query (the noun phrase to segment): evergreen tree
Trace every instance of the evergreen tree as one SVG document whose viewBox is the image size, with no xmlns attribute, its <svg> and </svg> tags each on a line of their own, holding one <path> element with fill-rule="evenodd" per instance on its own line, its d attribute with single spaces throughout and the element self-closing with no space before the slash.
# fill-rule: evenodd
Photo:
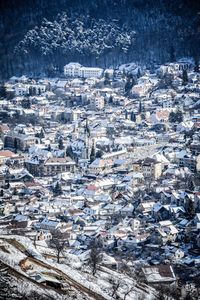
<svg viewBox="0 0 200 300">
<path fill-rule="evenodd" d="M 110 105 L 111 104 L 113 103 L 113 96 L 110 96 L 108 101 Z"/>
<path fill-rule="evenodd" d="M 13 195 L 17 195 L 17 188 L 15 186 L 13 190 Z"/>
<path fill-rule="evenodd" d="M 101 158 L 103 154 L 102 150 L 98 150 L 96 153 L 96 158 Z"/>
<path fill-rule="evenodd" d="M 198 72 L 199 74 L 199 60 L 198 56 L 195 56 L 194 62 L 195 62 L 194 72 Z"/>
<path fill-rule="evenodd" d="M 142 104 L 140 99 L 139 104 L 138 112 L 141 113 L 142 111 Z"/>
<path fill-rule="evenodd" d="M 6 98 L 6 89 L 5 85 L 0 85 L 0 98 Z"/>
<path fill-rule="evenodd" d="M 175 54 L 175 50 L 173 46 L 173 44 L 170 48 L 170 62 L 175 62 L 176 61 Z"/>
<path fill-rule="evenodd" d="M 131 121 L 136 122 L 136 116 L 134 112 L 131 112 Z"/>
<path fill-rule="evenodd" d="M 177 123 L 181 123 L 183 120 L 183 115 L 181 111 L 179 109 L 176 113 L 176 121 Z"/>
<path fill-rule="evenodd" d="M 36 87 L 32 87 L 32 95 L 36 95 L 37 94 L 36 91 Z"/>
<path fill-rule="evenodd" d="M 68 156 L 72 158 L 73 160 L 73 151 L 71 146 L 68 146 L 66 150 L 66 156 Z"/>
<path fill-rule="evenodd" d="M 96 152 L 95 154 L 95 148 L 94 143 L 93 143 L 90 156 L 90 161 L 91 163 L 95 160 L 95 156 Z"/>
<path fill-rule="evenodd" d="M 127 80 L 125 86 L 124 90 L 125 88 L 125 93 L 128 94 L 132 88 L 135 83 L 136 83 L 135 80 L 131 74 L 130 73 L 127 77 Z"/>
<path fill-rule="evenodd" d="M 195 186 L 194 185 L 193 181 L 190 179 L 188 183 L 188 188 L 190 191 L 194 191 Z"/>
<path fill-rule="evenodd" d="M 62 194 L 62 189 L 61 184 L 57 181 L 55 186 L 53 190 L 53 191 L 55 195 L 59 195 Z"/>
<path fill-rule="evenodd" d="M 32 96 L 33 94 L 32 86 L 30 86 L 29 89 L 29 96 Z"/>
<path fill-rule="evenodd" d="M 183 85 L 187 85 L 188 81 L 188 74 L 186 69 L 184 69 L 182 75 L 182 83 Z"/>
<path fill-rule="evenodd" d="M 17 153 L 18 147 L 18 142 L 16 137 L 14 140 L 14 145 L 15 153 Z"/>
<path fill-rule="evenodd" d="M 104 77 L 104 85 L 110 85 L 110 80 L 108 72 L 105 72 Z"/>
<path fill-rule="evenodd" d="M 24 98 L 21 103 L 22 107 L 26 109 L 30 109 L 31 107 L 31 103 L 29 98 Z"/>
<path fill-rule="evenodd" d="M 42 127 L 39 135 L 40 140 L 41 139 L 45 137 L 45 136 L 43 128 Z"/>
<path fill-rule="evenodd" d="M 2 198 L 4 196 L 4 192 L 2 188 L 1 190 L 0 195 Z"/>
<path fill-rule="evenodd" d="M 86 119 L 85 132 L 86 133 L 89 138 L 90 136 L 90 131 L 88 123 L 88 119 Z"/>
<path fill-rule="evenodd" d="M 186 208 L 187 214 L 191 217 L 193 217 L 195 214 L 195 209 L 193 201 L 189 198 L 188 199 L 186 204 Z"/>
<path fill-rule="evenodd" d="M 139 67 L 137 73 L 137 78 L 140 78 L 142 76 L 141 69 Z"/>
<path fill-rule="evenodd" d="M 179 110 L 176 112 L 170 112 L 169 118 L 169 122 L 172 123 L 177 123 L 175 122 L 180 123 L 183 121 L 183 115 L 181 111 Z"/>
<path fill-rule="evenodd" d="M 10 185 L 9 180 L 6 180 L 6 184 L 5 188 L 8 189 L 10 188 Z"/>
<path fill-rule="evenodd" d="M 59 150 L 63 150 L 64 148 L 63 140 L 64 139 L 60 138 L 58 144 L 58 146 Z"/>
<path fill-rule="evenodd" d="M 169 117 L 169 122 L 171 123 L 175 123 L 176 121 L 176 116 L 175 112 L 171 111 L 173 112 L 170 112 Z"/>
</svg>

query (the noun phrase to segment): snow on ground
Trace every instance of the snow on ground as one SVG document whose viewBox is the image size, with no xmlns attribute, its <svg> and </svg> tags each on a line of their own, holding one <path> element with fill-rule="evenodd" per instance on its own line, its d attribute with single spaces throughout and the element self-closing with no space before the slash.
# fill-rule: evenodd
<svg viewBox="0 0 200 300">
<path fill-rule="evenodd" d="M 60 264 L 56 263 L 56 257 L 52 259 L 45 259 L 42 255 L 42 253 L 47 253 L 54 256 L 56 254 L 54 250 L 48 248 L 41 245 L 34 246 L 29 238 L 21 236 L 12 235 L 10 236 L 0 236 L 0 245 L 3 244 L 8 246 L 9 253 L 3 252 L 0 247 L 0 259 L 5 262 L 14 267 L 23 274 L 31 274 L 31 272 L 49 272 L 56 273 L 56 270 L 51 270 L 51 267 L 61 271 L 77 283 L 93 291 L 109 300 L 113 299 L 112 294 L 112 288 L 113 282 L 110 282 L 111 278 L 116 281 L 120 281 L 121 283 L 117 293 L 122 300 L 126 291 L 132 287 L 131 293 L 127 295 L 126 300 L 140 299 L 149 300 L 154 299 L 155 292 L 152 288 L 144 286 L 141 291 L 140 286 L 136 285 L 136 281 L 124 274 L 112 270 L 106 267 L 100 267 L 94 277 L 88 264 L 83 264 L 77 256 L 64 252 L 65 259 L 61 259 L 62 263 Z M 23 247 L 26 252 L 37 260 L 45 263 L 47 267 L 40 266 L 39 264 L 31 262 L 32 268 L 26 273 L 23 272 L 19 265 L 20 261 L 27 257 L 27 256 L 18 249 L 20 245 Z M 17 241 L 16 245 L 11 243 L 11 239 Z"/>
<path fill-rule="evenodd" d="M 21 260 L 22 260 L 27 257 L 25 255 L 19 251 L 13 246 L 6 241 L 0 238 L 0 259 L 4 262 L 11 266 L 11 267 L 15 267 L 18 270 L 20 270 L 19 264 Z M 7 251 L 7 252 L 4 250 L 2 250 L 1 245 L 3 248 L 4 246 Z"/>
</svg>

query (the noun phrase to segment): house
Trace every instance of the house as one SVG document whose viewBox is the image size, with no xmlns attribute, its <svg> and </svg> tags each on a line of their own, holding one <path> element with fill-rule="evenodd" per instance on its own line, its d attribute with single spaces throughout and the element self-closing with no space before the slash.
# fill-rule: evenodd
<svg viewBox="0 0 200 300">
<path fill-rule="evenodd" d="M 35 225 L 36 228 L 44 230 L 53 231 L 57 230 L 61 225 L 59 220 L 55 219 L 51 219 L 45 218 L 43 220 Z"/>
<path fill-rule="evenodd" d="M 36 234 L 35 240 L 36 238 L 36 241 L 47 241 L 52 239 L 52 235 L 49 231 L 41 230 Z"/>
<path fill-rule="evenodd" d="M 0 151 L 0 165 L 6 164 L 4 163 L 9 159 L 14 157 L 14 158 L 19 156 L 13 152 L 9 150 L 4 150 Z"/>
<path fill-rule="evenodd" d="M 139 219 L 135 218 L 133 219 L 131 219 L 130 224 L 133 231 L 134 232 L 138 231 L 140 227 L 141 223 Z"/>
<path fill-rule="evenodd" d="M 117 241 L 117 246 L 120 248 L 126 247 L 128 249 L 135 249 L 137 246 L 139 244 L 146 241 L 149 235 L 150 234 L 139 234 L 139 233 L 135 235 L 133 234 L 127 234 L 126 236 L 122 237 L 120 237 Z"/>
<path fill-rule="evenodd" d="M 181 60 L 178 62 L 170 63 L 166 63 L 166 64 L 161 66 L 158 71 L 158 75 L 159 74 L 162 76 L 168 74 L 178 74 L 182 72 L 184 70 L 191 70 L 191 69 L 194 65 L 191 61 L 187 60 Z"/>
<path fill-rule="evenodd" d="M 152 124 L 156 124 L 161 122 L 164 123 L 168 122 L 170 113 L 170 109 L 160 109 L 158 110 L 154 113 L 151 115 L 151 118 Z"/>
<path fill-rule="evenodd" d="M 200 155 L 196 156 L 193 156 L 185 151 L 186 150 L 181 150 L 183 151 L 178 152 L 176 156 L 176 158 L 180 167 L 187 167 L 193 172 L 199 171 L 200 169 Z"/>
<path fill-rule="evenodd" d="M 30 217 L 25 215 L 19 214 L 17 214 L 12 221 L 12 226 L 16 228 L 21 228 L 26 229 L 24 228 L 31 227 L 29 226 L 33 223 L 30 221 Z"/>
<path fill-rule="evenodd" d="M 0 188 L 2 189 L 5 185 L 6 181 L 5 176 L 3 172 L 0 172 Z"/>
<path fill-rule="evenodd" d="M 103 97 L 97 96 L 93 96 L 90 100 L 90 108 L 93 110 L 97 110 L 95 109 L 99 110 L 102 110 L 104 108 L 105 102 Z"/>
<path fill-rule="evenodd" d="M 176 249 L 174 253 L 174 258 L 175 260 L 179 260 L 182 259 L 185 255 L 184 251 L 180 249 Z"/>
<path fill-rule="evenodd" d="M 60 173 L 68 172 L 73 172 L 76 164 L 70 157 L 66 157 L 62 158 L 51 158 L 47 159 L 43 166 L 43 175 L 46 176 L 53 176 Z"/>
<path fill-rule="evenodd" d="M 145 215 L 151 214 L 153 208 L 155 204 L 155 201 L 144 201 L 140 203 L 137 209 L 137 211 L 141 212 L 144 216 Z"/>
<path fill-rule="evenodd" d="M 61 173 L 69 172 L 73 172 L 75 168 L 76 163 L 69 157 L 65 157 L 63 158 L 59 157 L 55 157 L 44 159 L 38 159 L 38 156 L 37 158 L 28 160 L 25 163 L 26 167 L 29 172 L 35 176 L 40 176 L 38 177 L 45 176 L 54 176 Z"/>
<path fill-rule="evenodd" d="M 157 265 L 159 266 L 144 267 L 142 270 L 146 279 L 147 283 L 151 284 L 155 284 L 159 283 L 159 284 L 163 283 L 167 284 L 166 283 L 170 284 L 175 282 L 177 280 L 172 266 L 170 265 Z"/>
<path fill-rule="evenodd" d="M 139 160 L 133 163 L 133 170 L 134 172 L 138 172 L 143 174 L 145 178 L 153 179 L 157 179 L 161 176 L 162 170 L 162 164 L 156 160 L 148 157 L 143 160 Z"/>
<path fill-rule="evenodd" d="M 200 213 L 197 213 L 194 219 L 194 220 L 196 224 L 196 227 L 199 231 L 200 229 Z"/>
<path fill-rule="evenodd" d="M 89 166 L 89 172 L 92 174 L 98 174 L 103 171 L 106 170 L 110 169 L 113 165 L 113 160 L 111 159 L 96 158 Z"/>
<path fill-rule="evenodd" d="M 5 136 L 4 141 L 4 146 L 5 148 L 9 148 L 18 150 L 25 151 L 33 145 L 37 144 L 36 143 L 37 138 L 35 136 L 23 134 L 20 134 L 13 131 L 9 131 Z"/>
<path fill-rule="evenodd" d="M 3 138 L 5 134 L 9 132 L 10 130 L 9 126 L 6 124 L 0 124 L 0 137 L 2 137 Z"/>
<path fill-rule="evenodd" d="M 167 220 L 165 221 L 161 221 L 159 222 L 160 228 L 158 229 L 160 233 L 163 233 L 167 235 L 167 240 L 174 241 L 175 241 L 176 237 L 178 233 L 178 231 L 176 227 L 171 223 L 172 222 Z"/>
<path fill-rule="evenodd" d="M 160 204 L 162 203 L 155 203 L 155 205 L 153 207 L 152 214 L 155 219 L 155 220 L 159 221 L 157 220 L 164 220 L 168 219 L 170 215 L 169 210 L 169 208 L 165 205 Z"/>
<path fill-rule="evenodd" d="M 177 228 L 168 220 L 164 221 L 160 221 L 159 223 L 159 226 L 155 226 L 155 230 L 152 231 L 150 238 L 151 242 L 160 245 L 164 245 L 168 242 L 173 242 L 176 240 L 179 230 L 178 232 Z"/>
</svg>

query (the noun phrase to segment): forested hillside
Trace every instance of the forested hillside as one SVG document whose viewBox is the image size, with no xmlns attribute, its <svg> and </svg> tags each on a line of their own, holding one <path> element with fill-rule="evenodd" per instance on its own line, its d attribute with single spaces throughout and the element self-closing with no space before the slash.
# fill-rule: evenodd
<svg viewBox="0 0 200 300">
<path fill-rule="evenodd" d="M 200 2 L 193 0 L 75 0 L 33 0 L 8 0 L 1 0 L 0 5 L 1 12 L 0 23 L 0 63 L 1 77 L 5 78 L 14 74 L 28 73 L 34 75 L 45 73 L 49 75 L 57 75 L 68 61 L 77 61 L 86 65 L 113 66 L 126 62 L 135 61 L 145 64 L 150 64 L 158 62 L 164 62 L 188 55 L 198 58 L 200 46 Z"/>
</svg>

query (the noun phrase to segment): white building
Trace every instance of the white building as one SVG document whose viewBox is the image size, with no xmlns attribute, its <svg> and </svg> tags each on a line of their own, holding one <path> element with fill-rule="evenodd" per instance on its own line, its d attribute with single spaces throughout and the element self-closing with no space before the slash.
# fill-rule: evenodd
<svg viewBox="0 0 200 300">
<path fill-rule="evenodd" d="M 99 78 L 102 76 L 103 70 L 104 69 L 92 67 L 85 67 L 81 65 L 78 63 L 70 63 L 64 66 L 64 72 L 65 76 L 70 77 L 76 77 L 89 78 L 93 77 L 94 78 Z"/>
<path fill-rule="evenodd" d="M 23 84 L 19 83 L 14 86 L 16 96 L 22 96 L 29 95 L 32 90 L 33 95 L 38 95 L 45 92 L 46 90 L 46 86 L 41 84 Z"/>
<path fill-rule="evenodd" d="M 98 110 L 100 110 L 104 108 L 105 104 L 104 98 L 100 96 L 94 96 L 96 97 L 92 97 L 90 100 L 90 105 L 91 109 Z"/>
<path fill-rule="evenodd" d="M 16 96 L 21 96 L 28 95 L 29 91 L 29 87 L 28 85 L 18 84 L 15 86 L 15 92 Z"/>
</svg>

